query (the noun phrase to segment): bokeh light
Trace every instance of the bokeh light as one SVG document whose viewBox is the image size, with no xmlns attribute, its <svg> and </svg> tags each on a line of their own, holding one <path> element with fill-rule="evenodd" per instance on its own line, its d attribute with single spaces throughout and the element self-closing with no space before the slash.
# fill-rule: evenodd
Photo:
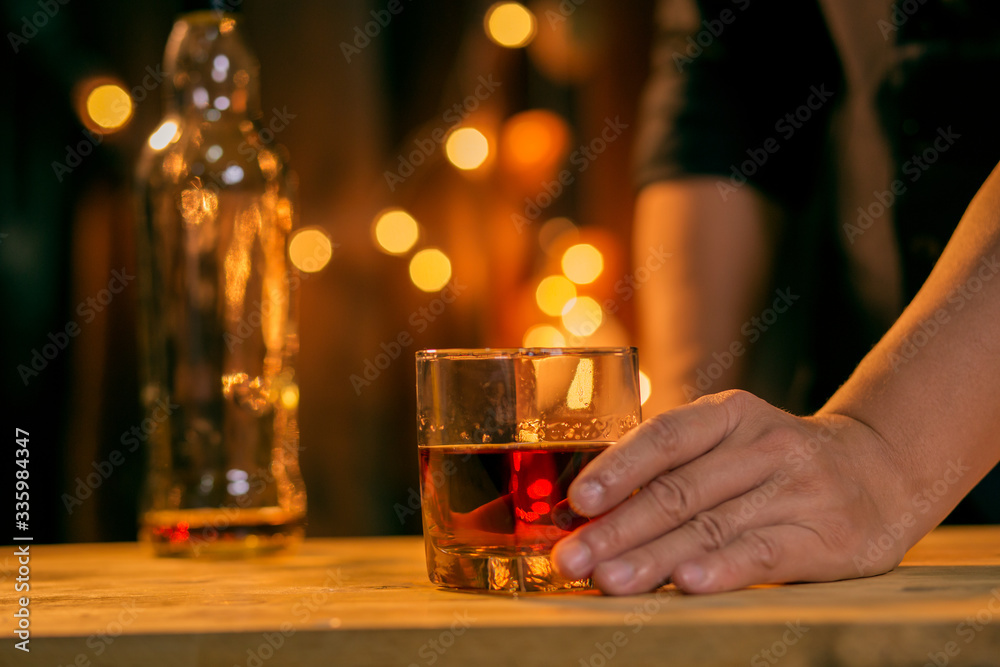
<svg viewBox="0 0 1000 667">
<path fill-rule="evenodd" d="M 420 251 L 413 256 L 409 265 L 409 271 L 411 279 L 414 285 L 425 292 L 434 292 L 443 288 L 451 278 L 452 272 L 451 262 L 443 252 L 436 248 L 428 248 Z"/>
<path fill-rule="evenodd" d="M 118 84 L 109 83 L 94 87 L 86 96 L 85 107 L 88 118 L 99 127 L 104 130 L 116 130 L 124 126 L 132 118 L 133 108 L 132 99 L 127 91 Z"/>
<path fill-rule="evenodd" d="M 599 302 L 588 296 L 582 296 L 574 299 L 567 303 L 562 313 L 562 322 L 566 330 L 572 334 L 583 338 L 591 335 L 599 328 L 603 320 L 603 312 Z"/>
<path fill-rule="evenodd" d="M 576 289 L 572 282 L 562 276 L 554 275 L 541 280 L 536 290 L 536 301 L 542 312 L 553 317 L 561 315 L 567 303 L 577 297 Z"/>
<path fill-rule="evenodd" d="M 418 240 L 419 234 L 419 227 L 412 215 L 401 209 L 390 209 L 378 215 L 374 224 L 374 233 L 376 242 L 381 249 L 391 254 L 403 254 L 410 250 Z"/>
<path fill-rule="evenodd" d="M 314 273 L 320 271 L 329 263 L 333 253 L 333 246 L 326 232 L 318 228 L 305 228 L 295 232 L 289 243 L 288 251 L 291 262 L 298 269 L 307 273 Z"/>
<path fill-rule="evenodd" d="M 565 336 L 556 327 L 549 325 L 535 325 L 528 329 L 523 338 L 523 346 L 528 347 L 557 348 L 566 346 Z"/>
<path fill-rule="evenodd" d="M 570 242 L 576 240 L 579 236 L 579 230 L 576 226 L 569 218 L 563 217 L 556 217 L 545 222 L 540 228 L 538 234 L 539 243 L 543 251 L 549 254 L 553 252 L 557 243 L 562 242 Z"/>
<path fill-rule="evenodd" d="M 290 410 L 296 408 L 299 402 L 300 394 L 298 386 L 294 383 L 290 383 L 281 389 L 280 397 L 283 407 Z"/>
<path fill-rule="evenodd" d="M 514 172 L 522 170 L 555 170 L 568 150 L 570 137 L 570 131 L 565 121 L 558 115 L 550 111 L 538 109 L 521 112 L 511 117 L 504 123 L 500 136 L 500 154 L 505 164 Z"/>
<path fill-rule="evenodd" d="M 496 43 L 507 48 L 518 48 L 523 47 L 530 43 L 536 33 L 536 19 L 532 12 L 525 6 L 517 2 L 498 2 L 491 6 L 485 15 L 484 24 L 487 35 Z"/>
<path fill-rule="evenodd" d="M 639 382 L 641 405 L 645 405 L 651 394 L 651 383 L 650 379 L 646 373 L 640 370 L 638 375 L 639 377 Z"/>
<path fill-rule="evenodd" d="M 148 142 L 149 146 L 155 150 L 161 150 L 178 138 L 179 129 L 177 121 L 169 120 L 163 122 L 150 136 Z"/>
<path fill-rule="evenodd" d="M 578 284 L 588 284 L 594 281 L 602 272 L 604 263 L 602 253 L 590 244 L 577 244 L 567 249 L 562 258 L 562 269 L 567 278 Z"/>
<path fill-rule="evenodd" d="M 457 129 L 448 136 L 445 145 L 446 158 L 456 167 L 463 170 L 471 170 L 480 166 L 487 158 L 489 154 L 489 144 L 484 134 L 475 128 L 466 127 Z"/>
</svg>

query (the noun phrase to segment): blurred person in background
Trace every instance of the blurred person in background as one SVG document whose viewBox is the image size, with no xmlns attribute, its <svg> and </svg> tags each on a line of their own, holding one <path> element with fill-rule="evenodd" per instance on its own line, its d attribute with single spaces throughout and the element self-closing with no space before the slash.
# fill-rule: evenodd
<svg viewBox="0 0 1000 667">
<path fill-rule="evenodd" d="M 818 410 L 886 331 L 923 284 L 966 207 L 1000 157 L 1000 136 L 993 117 L 989 81 L 1000 66 L 1000 6 L 982 1 L 752 3 L 745 0 L 664 0 L 657 11 L 659 28 L 638 143 L 638 197 L 634 239 L 635 254 L 661 245 L 674 256 L 639 292 L 640 350 L 655 389 L 644 411 L 649 415 L 723 389 L 744 388 L 781 407 L 800 413 Z M 1000 481 L 994 476 L 960 508 L 955 518 L 963 522 L 1000 521 Z"/>
</svg>

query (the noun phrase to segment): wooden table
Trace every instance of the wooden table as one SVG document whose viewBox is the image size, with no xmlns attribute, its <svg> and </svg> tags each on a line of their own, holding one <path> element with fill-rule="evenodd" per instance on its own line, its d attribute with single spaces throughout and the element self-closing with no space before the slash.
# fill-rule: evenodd
<svg viewBox="0 0 1000 667">
<path fill-rule="evenodd" d="M 31 654 L 15 651 L 10 633 L 15 557 L 5 563 L 3 593 L 4 645 L 0 651 L 0 665 L 204 666 L 411 665 L 752 665 L 839 665 L 887 667 L 897 665 L 1000 665 L 1000 527 L 939 529 L 918 545 L 897 570 L 884 576 L 854 581 L 758 588 L 710 596 L 683 596 L 669 589 L 643 596 L 612 598 L 589 593 L 508 597 L 437 590 L 427 581 L 420 538 L 311 539 L 294 555 L 239 562 L 207 562 L 154 558 L 144 546 L 130 543 L 31 547 Z"/>
</svg>

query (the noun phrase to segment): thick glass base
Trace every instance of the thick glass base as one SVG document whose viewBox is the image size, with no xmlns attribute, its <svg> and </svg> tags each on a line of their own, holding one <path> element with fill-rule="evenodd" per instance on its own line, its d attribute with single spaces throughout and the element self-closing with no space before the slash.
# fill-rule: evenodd
<svg viewBox="0 0 1000 667">
<path fill-rule="evenodd" d="M 446 552 L 436 547 L 431 540 L 425 539 L 428 574 L 431 581 L 439 586 L 473 591 L 511 594 L 581 590 L 594 589 L 592 579 L 568 579 L 558 574 L 548 555 L 496 555 L 481 553 L 458 553 Z"/>
<path fill-rule="evenodd" d="M 298 545 L 304 538 L 303 516 L 274 507 L 267 508 L 239 509 L 231 508 L 151 511 L 144 514 L 140 538 L 150 543 L 158 556 L 179 557 L 236 558 L 277 553 Z"/>
</svg>

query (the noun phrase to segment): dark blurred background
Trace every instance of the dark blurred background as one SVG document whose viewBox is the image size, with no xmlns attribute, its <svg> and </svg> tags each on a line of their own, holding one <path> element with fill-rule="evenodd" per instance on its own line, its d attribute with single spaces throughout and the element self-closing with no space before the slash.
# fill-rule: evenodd
<svg viewBox="0 0 1000 667">
<path fill-rule="evenodd" d="M 488 1 L 401 0 L 402 10 L 367 37 L 362 32 L 389 3 L 249 0 L 239 4 L 243 30 L 260 61 L 265 125 L 277 118 L 276 140 L 287 148 L 299 180 L 300 226 L 322 229 L 335 247 L 329 264 L 305 280 L 301 289 L 300 422 L 303 469 L 309 497 L 308 533 L 313 536 L 413 533 L 420 530 L 419 513 L 401 511 L 416 483 L 412 353 L 427 347 L 633 343 L 631 300 L 616 297 L 615 283 L 626 274 L 633 198 L 629 166 L 639 90 L 646 76 L 653 1 L 549 0 L 527 3 L 535 18 L 533 39 L 525 47 L 503 47 L 487 34 Z M 142 418 L 138 403 L 135 282 L 130 282 L 106 304 L 95 301 L 115 274 L 136 275 L 134 169 L 140 150 L 164 112 L 158 74 L 165 42 L 182 2 L 154 2 L 4 1 L 0 116 L 0 285 L 4 319 L 3 398 L 6 432 L 21 428 L 31 433 L 31 531 L 37 541 L 134 540 L 145 451 L 122 444 Z M 563 251 L 580 242 L 596 247 L 604 263 L 597 280 L 577 287 L 579 295 L 616 305 L 585 320 L 582 330 L 542 311 L 535 292 L 544 276 L 559 274 Z M 96 84 L 110 82 L 128 93 L 134 110 L 122 128 L 95 131 L 84 100 Z M 409 259 L 424 247 L 440 248 L 450 261 L 454 301 L 444 305 L 440 288 L 423 291 L 411 279 Z M 474 127 L 486 140 L 488 151 L 478 168 L 458 170 L 434 141 L 434 131 Z M 414 247 L 394 255 L 378 245 L 372 226 L 387 207 L 404 209 L 420 224 Z M 387 368 L 364 375 L 368 365 L 406 331 L 414 339 Z M 553 284 L 549 300 L 565 301 L 564 284 Z M 399 182 L 385 173 L 404 174 L 407 161 L 414 172 Z M 52 359 L 39 355 L 46 345 L 59 347 Z M 517 34 L 516 13 L 507 28 Z"/>
</svg>

